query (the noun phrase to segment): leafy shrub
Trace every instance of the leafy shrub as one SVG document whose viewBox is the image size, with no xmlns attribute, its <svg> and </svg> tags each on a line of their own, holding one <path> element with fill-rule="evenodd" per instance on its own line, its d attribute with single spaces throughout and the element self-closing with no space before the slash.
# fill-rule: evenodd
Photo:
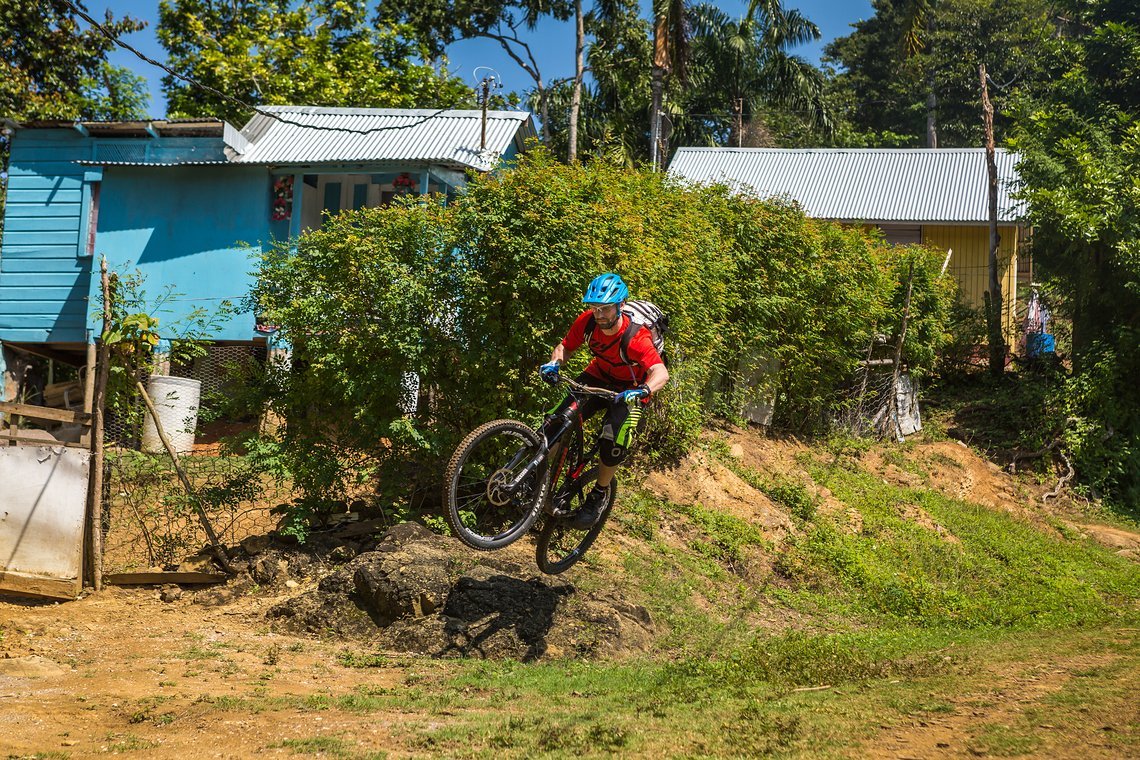
<svg viewBox="0 0 1140 760">
<path fill-rule="evenodd" d="M 600 271 L 620 271 L 635 297 L 653 300 L 670 315 L 671 381 L 651 408 L 643 448 L 654 459 L 683 454 L 713 411 L 733 408 L 758 361 L 775 369 L 760 383 L 780 395 L 781 423 L 808 429 L 826 424 L 837 386 L 849 378 L 874 331 L 891 330 L 901 301 L 899 273 L 915 262 L 915 296 L 908 350 L 920 367 L 930 367 L 934 348 L 943 339 L 946 292 L 930 275 L 933 259 L 920 249 L 891 249 L 859 229 L 810 220 L 795 205 L 734 196 L 726 187 L 686 187 L 664 175 L 600 165 L 564 167 L 539 149 L 510 170 L 473 179 L 465 191 L 446 206 L 441 198 L 412 199 L 392 207 L 343 213 L 293 243 L 282 243 L 263 255 L 254 301 L 294 349 L 294 363 L 271 374 L 266 396 L 287 421 L 281 438 L 291 470 L 308 494 L 335 500 L 376 481 L 395 493 L 430 487 L 460 436 L 488 418 L 511 417 L 533 420 L 558 399 L 535 372 L 578 314 L 585 285 Z M 585 365 L 584 350 L 569 364 L 571 373 Z"/>
</svg>

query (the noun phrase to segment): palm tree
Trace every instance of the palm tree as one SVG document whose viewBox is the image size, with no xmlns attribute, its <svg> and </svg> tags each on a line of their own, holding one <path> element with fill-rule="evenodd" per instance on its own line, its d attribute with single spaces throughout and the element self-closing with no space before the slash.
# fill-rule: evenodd
<svg viewBox="0 0 1140 760">
<path fill-rule="evenodd" d="M 668 135 L 663 132 L 663 111 L 665 86 L 670 75 L 676 74 L 681 81 L 685 80 L 689 49 L 689 35 L 686 0 L 654 0 L 653 53 L 650 117 L 650 160 L 654 170 L 662 163 L 667 152 Z"/>
<path fill-rule="evenodd" d="M 936 22 L 936 12 L 937 0 L 901 0 L 899 7 L 903 21 L 900 43 L 905 58 L 911 59 L 923 54 L 931 54 Z M 936 111 L 937 101 L 933 66 L 927 66 L 926 76 L 927 98 L 927 148 L 938 148 Z"/>
<path fill-rule="evenodd" d="M 697 133 L 703 129 L 713 143 L 717 136 L 709 134 L 708 118 L 733 113 L 737 117 L 730 138 L 739 145 L 743 126 L 767 107 L 795 114 L 819 130 L 830 132 L 834 124 L 824 98 L 824 77 L 818 69 L 803 59 L 788 53 L 790 47 L 819 38 L 819 29 L 798 11 L 783 9 L 779 0 L 752 0 L 744 17 L 733 19 L 715 6 L 704 4 L 694 7 L 690 14 L 693 32 L 691 70 L 692 89 L 686 103 L 688 112 L 698 115 L 689 120 L 688 131 Z"/>
</svg>

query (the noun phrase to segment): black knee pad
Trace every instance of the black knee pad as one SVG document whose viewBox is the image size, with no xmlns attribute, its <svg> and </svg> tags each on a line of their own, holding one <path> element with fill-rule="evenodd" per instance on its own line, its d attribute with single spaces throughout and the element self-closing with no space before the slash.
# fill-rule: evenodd
<svg viewBox="0 0 1140 760">
<path fill-rule="evenodd" d="M 601 439 L 600 446 L 599 456 L 603 464 L 607 466 L 617 466 L 624 460 L 628 452 L 627 447 L 621 446 L 608 439 Z"/>
</svg>

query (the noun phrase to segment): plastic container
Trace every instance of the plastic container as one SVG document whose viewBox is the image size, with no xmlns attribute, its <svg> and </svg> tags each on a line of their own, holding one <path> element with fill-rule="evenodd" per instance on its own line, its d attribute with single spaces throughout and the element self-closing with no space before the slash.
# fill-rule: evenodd
<svg viewBox="0 0 1140 760">
<path fill-rule="evenodd" d="M 1026 335 L 1026 353 L 1029 358 L 1036 358 L 1041 356 L 1050 355 L 1055 353 L 1055 338 L 1053 334 L 1045 333 L 1031 332 Z"/>
<path fill-rule="evenodd" d="M 176 451 L 181 454 L 188 453 L 193 449 L 201 391 L 201 382 L 195 379 L 167 376 L 153 376 L 148 380 L 147 390 L 155 407 L 160 424 Z M 152 417 L 147 413 L 144 420 L 142 434 L 142 450 L 149 453 L 161 453 L 166 451 L 159 437 Z"/>
</svg>

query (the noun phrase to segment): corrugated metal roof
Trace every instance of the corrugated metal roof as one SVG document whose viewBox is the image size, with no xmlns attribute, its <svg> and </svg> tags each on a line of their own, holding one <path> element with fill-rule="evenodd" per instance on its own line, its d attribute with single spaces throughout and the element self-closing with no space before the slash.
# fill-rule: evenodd
<svg viewBox="0 0 1140 760">
<path fill-rule="evenodd" d="M 251 144 L 232 160 L 236 163 L 297 164 L 396 161 L 421 161 L 445 164 L 457 168 L 490 169 L 497 157 L 505 152 L 516 139 L 520 141 L 536 134 L 529 112 L 488 111 L 486 151 L 480 152 L 481 110 L 450 110 L 440 113 L 433 110 L 331 108 L 300 106 L 268 106 L 261 109 L 302 124 L 322 127 L 317 129 L 285 123 L 258 112 L 240 132 Z M 384 131 L 361 134 L 341 130 L 368 130 L 388 126 Z"/>
<path fill-rule="evenodd" d="M 155 167 L 196 166 L 228 165 L 232 162 L 224 160 L 200 161 L 176 161 L 172 162 L 150 161 L 128 161 L 106 160 L 80 160 L 73 163 L 86 166 Z"/>
<path fill-rule="evenodd" d="M 843 221 L 984 223 L 988 221 L 988 181 L 984 149 L 777 149 L 755 148 L 679 148 L 668 170 L 672 176 L 703 184 L 723 183 L 763 197 L 784 196 L 799 202 L 809 216 Z M 1017 180 L 1017 154 L 999 149 L 996 153 L 999 186 L 998 199 L 999 220 L 1015 221 L 1023 211 L 1023 204 L 1009 197 Z"/>
</svg>

